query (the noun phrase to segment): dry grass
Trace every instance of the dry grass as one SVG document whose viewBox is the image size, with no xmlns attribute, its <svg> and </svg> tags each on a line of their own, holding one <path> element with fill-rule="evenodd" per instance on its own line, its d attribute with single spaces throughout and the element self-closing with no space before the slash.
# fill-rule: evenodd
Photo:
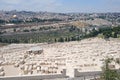
<svg viewBox="0 0 120 80">
<path fill-rule="evenodd" d="M 77 28 L 87 27 L 89 25 L 87 23 L 79 21 L 75 21 L 71 23 L 73 25 L 79 27 Z"/>
</svg>

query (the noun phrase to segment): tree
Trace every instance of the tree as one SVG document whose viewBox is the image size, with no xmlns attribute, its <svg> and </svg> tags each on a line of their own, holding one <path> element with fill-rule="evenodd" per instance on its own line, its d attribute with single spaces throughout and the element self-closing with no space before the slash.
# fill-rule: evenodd
<svg viewBox="0 0 120 80">
<path fill-rule="evenodd" d="M 70 37 L 68 37 L 68 42 L 71 41 Z"/>
<path fill-rule="evenodd" d="M 57 41 L 56 37 L 54 41 L 57 42 Z"/>
<path fill-rule="evenodd" d="M 68 40 L 67 36 L 65 39 L 66 43 Z"/>
<path fill-rule="evenodd" d="M 24 32 L 28 32 L 30 31 L 26 29 L 24 30 L 22 31 Z"/>
<path fill-rule="evenodd" d="M 113 34 L 113 38 L 117 38 L 117 34 L 119 33 L 115 32 Z"/>
<path fill-rule="evenodd" d="M 13 31 L 16 32 L 16 29 L 14 27 Z"/>
<path fill-rule="evenodd" d="M 5 20 L 1 20 L 0 18 L 0 24 L 2 24 L 6 22 Z"/>
<path fill-rule="evenodd" d="M 58 40 L 58 42 L 64 42 L 64 40 L 61 36 Z"/>
<path fill-rule="evenodd" d="M 80 39 L 79 35 L 76 40 L 79 41 Z"/>
<path fill-rule="evenodd" d="M 36 31 L 36 29 L 31 29 L 32 32 Z"/>
<path fill-rule="evenodd" d="M 112 63 L 110 62 L 114 60 L 112 59 L 106 59 L 105 62 L 105 64 L 103 68 L 103 74 L 101 79 L 104 80 L 120 80 L 120 76 L 119 78 L 120 73 L 116 70 L 113 70 L 109 68 L 109 64 Z"/>
<path fill-rule="evenodd" d="M 76 37 L 71 37 L 71 41 L 76 41 Z"/>
<path fill-rule="evenodd" d="M 107 38 L 112 37 L 112 32 L 110 31 L 105 31 L 104 33 L 103 31 L 104 38 Z"/>
<path fill-rule="evenodd" d="M 73 32 L 76 28 L 75 26 L 71 26 L 69 30 L 69 32 Z"/>
</svg>

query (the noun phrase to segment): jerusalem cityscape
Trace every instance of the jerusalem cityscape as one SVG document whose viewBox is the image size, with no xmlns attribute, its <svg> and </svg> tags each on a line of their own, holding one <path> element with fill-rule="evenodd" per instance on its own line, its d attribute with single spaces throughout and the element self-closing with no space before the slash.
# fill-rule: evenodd
<svg viewBox="0 0 120 80">
<path fill-rule="evenodd" d="M 0 0 L 0 80 L 120 80 L 120 0 L 89 0 L 91 1 L 83 0 L 72 0 L 66 1 L 68 0 Z"/>
</svg>

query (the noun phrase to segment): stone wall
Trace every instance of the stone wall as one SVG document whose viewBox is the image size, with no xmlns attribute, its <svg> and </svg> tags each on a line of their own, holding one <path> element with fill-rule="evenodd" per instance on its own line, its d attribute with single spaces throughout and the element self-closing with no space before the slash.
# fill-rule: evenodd
<svg viewBox="0 0 120 80">
<path fill-rule="evenodd" d="M 98 71 L 86 72 L 78 72 L 78 70 L 76 68 L 74 73 L 75 77 L 79 77 L 86 76 L 94 76 L 97 75 L 95 76 L 100 75 L 102 74 L 102 71 Z"/>
<path fill-rule="evenodd" d="M 49 75 L 41 75 L 27 76 L 23 76 L 9 77 L 1 77 L 0 80 L 36 80 L 49 79 L 62 78 L 67 78 L 66 73 L 66 69 L 65 71 L 64 69 L 62 74 L 55 74 L 51 75 L 53 74 Z"/>
</svg>

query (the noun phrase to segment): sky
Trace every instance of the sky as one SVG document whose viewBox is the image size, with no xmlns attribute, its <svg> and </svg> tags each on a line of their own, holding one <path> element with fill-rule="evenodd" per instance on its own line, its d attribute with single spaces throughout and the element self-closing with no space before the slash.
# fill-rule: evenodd
<svg viewBox="0 0 120 80">
<path fill-rule="evenodd" d="M 120 12 L 120 0 L 0 0 L 0 10 L 16 10 L 23 11 L 21 10 L 32 11 L 40 11 L 55 12 L 65 13 L 74 12 L 89 12 L 87 13 L 94 12 Z"/>
</svg>

